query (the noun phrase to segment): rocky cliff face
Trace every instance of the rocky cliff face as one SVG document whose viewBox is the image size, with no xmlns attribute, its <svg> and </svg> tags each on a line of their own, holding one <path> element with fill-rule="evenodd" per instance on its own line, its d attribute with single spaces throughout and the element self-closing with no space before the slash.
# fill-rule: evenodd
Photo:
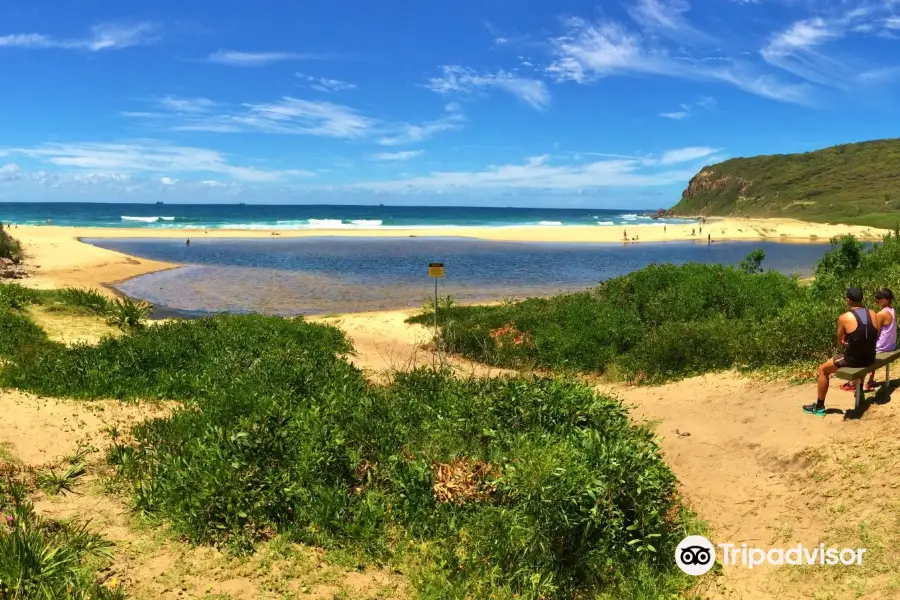
<svg viewBox="0 0 900 600">
<path fill-rule="evenodd" d="M 700 172 L 691 179 L 687 187 L 682 194 L 683 199 L 696 197 L 698 195 L 709 192 L 732 186 L 737 186 L 739 195 L 743 196 L 747 196 L 752 184 L 752 182 L 741 177 L 728 175 L 722 176 L 717 176 L 713 170 L 705 170 Z"/>
</svg>

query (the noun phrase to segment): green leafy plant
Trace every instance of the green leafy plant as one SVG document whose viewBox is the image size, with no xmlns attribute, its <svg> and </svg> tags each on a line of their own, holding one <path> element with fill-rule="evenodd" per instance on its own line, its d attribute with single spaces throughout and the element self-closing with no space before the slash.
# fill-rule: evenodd
<svg viewBox="0 0 900 600">
<path fill-rule="evenodd" d="M 117 488 L 130 493 L 136 509 L 167 521 L 184 539 L 250 552 L 257 541 L 279 533 L 291 540 L 346 551 L 375 562 L 399 558 L 414 568 L 410 578 L 422 597 L 458 598 L 492 597 L 552 600 L 609 593 L 626 600 L 652 589 L 671 596 L 689 584 L 668 558 L 691 524 L 677 494 L 675 477 L 662 459 L 651 430 L 633 424 L 619 401 L 573 379 L 517 377 L 460 380 L 440 369 L 397 373 L 389 385 L 373 385 L 343 357 L 351 348 L 341 331 L 319 323 L 255 316 L 224 316 L 164 324 L 88 345 L 55 348 L 3 368 L 2 383 L 41 393 L 82 398 L 170 399 L 183 401 L 169 415 L 136 425 L 127 436 L 117 433 L 107 457 L 117 473 Z"/>
<path fill-rule="evenodd" d="M 111 300 L 101 293 L 95 290 L 73 288 L 69 287 L 57 291 L 55 299 L 59 302 L 64 305 L 78 308 L 82 308 L 99 315 L 109 315 L 115 305 Z"/>
<path fill-rule="evenodd" d="M 145 320 L 149 317 L 152 310 L 152 305 L 143 301 L 136 301 L 128 297 L 115 299 L 111 305 L 108 312 L 108 323 L 123 329 L 139 329 L 145 326 Z"/>
<path fill-rule="evenodd" d="M 22 248 L 20 242 L 11 236 L 2 223 L 0 223 L 0 259 L 9 259 L 15 264 L 20 263 L 24 258 L 24 253 Z"/>
<path fill-rule="evenodd" d="M 739 268 L 748 274 L 753 274 L 762 272 L 762 263 L 765 259 L 766 255 L 764 251 L 760 249 L 758 249 L 751 252 L 743 259 L 739 265 Z"/>
<path fill-rule="evenodd" d="M 16 310 L 21 310 L 32 304 L 38 303 L 41 297 L 39 292 L 15 283 L 4 283 L 0 282 L 0 308 L 4 308 Z"/>
<path fill-rule="evenodd" d="M 6 479 L 0 482 L 0 555 L 0 598 L 27 600 L 31 599 L 50 600 L 60 599 L 93 600 L 124 600 L 125 596 L 120 587 L 100 584 L 91 565 L 98 559 L 110 559 L 110 544 L 88 530 L 86 525 L 72 524 L 43 519 L 35 514 L 33 506 L 28 498 L 26 486 L 20 480 Z"/>
</svg>

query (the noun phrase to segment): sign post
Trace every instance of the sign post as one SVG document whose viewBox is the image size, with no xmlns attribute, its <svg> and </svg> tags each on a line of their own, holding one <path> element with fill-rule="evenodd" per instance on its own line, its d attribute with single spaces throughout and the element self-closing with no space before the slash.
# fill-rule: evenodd
<svg viewBox="0 0 900 600">
<path fill-rule="evenodd" d="M 434 325 L 435 349 L 437 349 L 439 341 L 438 326 L 438 318 L 437 314 L 438 310 L 438 279 L 444 277 L 444 267 L 443 263 L 429 263 L 428 272 L 430 277 L 434 279 L 434 303 L 433 307 L 434 313 Z"/>
</svg>

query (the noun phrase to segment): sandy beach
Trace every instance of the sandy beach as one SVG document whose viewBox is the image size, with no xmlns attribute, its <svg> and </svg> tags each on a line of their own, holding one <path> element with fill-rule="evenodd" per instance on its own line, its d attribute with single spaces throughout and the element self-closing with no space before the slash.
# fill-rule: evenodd
<svg viewBox="0 0 900 600">
<path fill-rule="evenodd" d="M 43 288 L 73 286 L 78 287 L 104 287 L 144 274 L 178 266 L 172 264 L 142 259 L 80 243 L 79 238 L 160 238 L 164 239 L 207 238 L 272 238 L 274 232 L 280 237 L 464 237 L 495 241 L 518 242 L 626 243 L 623 239 L 627 233 L 628 243 L 679 241 L 707 242 L 709 235 L 713 241 L 765 240 L 792 243 L 822 242 L 839 235 L 850 234 L 865 240 L 879 240 L 887 231 L 868 227 L 814 223 L 785 219 L 726 219 L 708 220 L 705 225 L 695 224 L 666 225 L 650 224 L 625 227 L 601 226 L 479 227 L 448 229 L 317 229 L 271 231 L 214 229 L 208 230 L 61 227 L 53 226 L 20 226 L 11 231 L 25 246 L 32 275 L 25 281 L 26 285 Z"/>
</svg>

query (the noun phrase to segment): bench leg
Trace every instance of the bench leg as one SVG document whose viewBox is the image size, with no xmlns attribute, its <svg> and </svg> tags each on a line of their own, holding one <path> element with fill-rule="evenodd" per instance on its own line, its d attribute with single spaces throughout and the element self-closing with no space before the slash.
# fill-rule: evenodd
<svg viewBox="0 0 900 600">
<path fill-rule="evenodd" d="M 863 396 L 863 380 L 859 380 L 856 382 L 855 399 L 855 410 L 859 411 L 862 402 Z"/>
</svg>

